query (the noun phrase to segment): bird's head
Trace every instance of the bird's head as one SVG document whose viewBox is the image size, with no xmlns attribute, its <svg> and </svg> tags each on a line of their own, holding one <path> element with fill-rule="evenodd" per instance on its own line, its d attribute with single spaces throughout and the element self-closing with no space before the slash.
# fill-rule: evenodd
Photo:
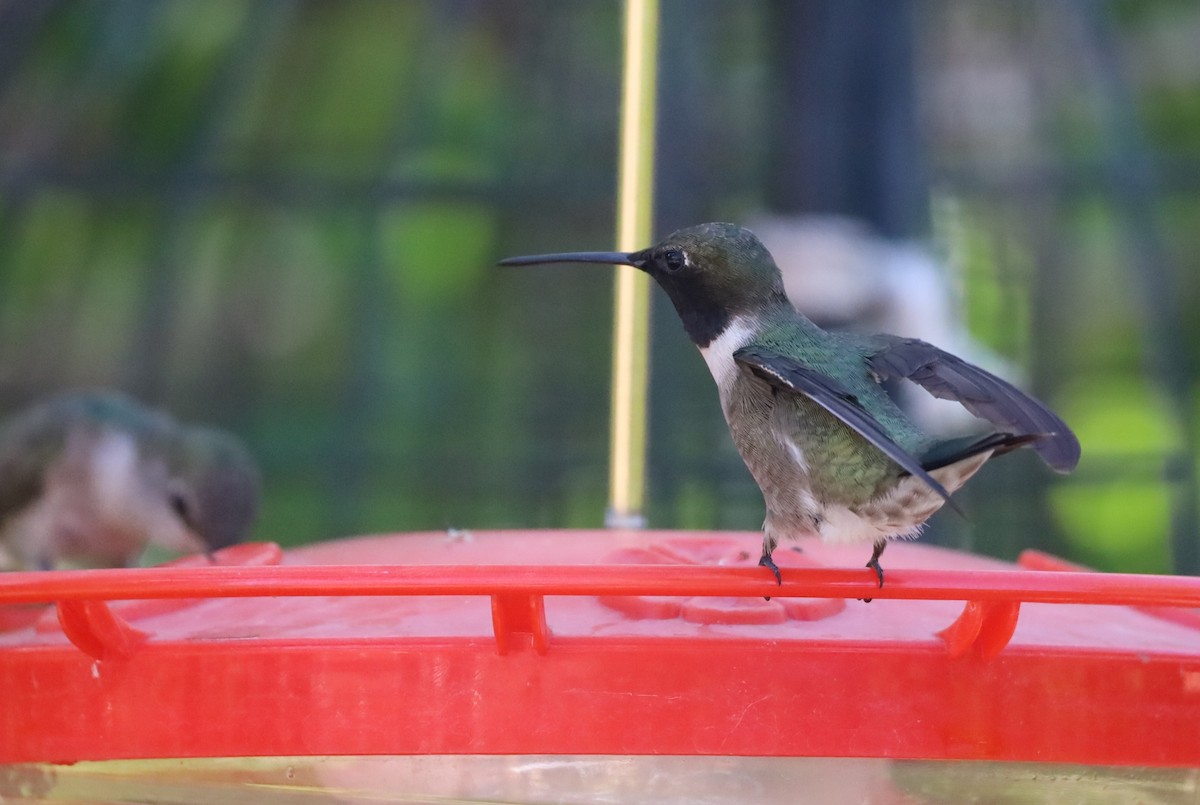
<svg viewBox="0 0 1200 805">
<path fill-rule="evenodd" d="M 201 539 L 209 550 L 216 550 L 239 542 L 245 538 L 257 515 L 261 488 L 261 478 L 255 463 L 241 443 L 231 436 L 219 430 L 202 427 L 185 427 L 180 430 L 169 463 L 170 479 L 166 487 L 170 506 L 185 527 Z"/>
<path fill-rule="evenodd" d="M 789 306 L 779 270 L 770 254 L 754 234 L 745 228 L 729 223 L 708 223 L 677 230 L 655 246 L 636 252 L 585 252 L 549 254 L 507 258 L 500 265 L 529 265 L 562 262 L 580 262 L 630 265 L 649 274 L 668 294 L 693 342 L 703 348 L 725 329 L 730 320 L 740 315 L 752 315 L 779 305 Z"/>
</svg>

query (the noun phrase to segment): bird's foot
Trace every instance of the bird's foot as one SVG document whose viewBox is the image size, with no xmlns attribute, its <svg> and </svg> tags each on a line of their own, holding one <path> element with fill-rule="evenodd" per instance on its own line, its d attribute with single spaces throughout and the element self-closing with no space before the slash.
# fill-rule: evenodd
<svg viewBox="0 0 1200 805">
<path fill-rule="evenodd" d="M 769 554 L 763 554 L 760 558 L 758 565 L 767 568 L 774 574 L 778 585 L 781 585 L 781 574 L 779 569 Z"/>
<path fill-rule="evenodd" d="M 878 580 L 878 587 L 882 589 L 884 581 L 884 573 L 882 568 L 876 558 L 873 558 L 864 566 L 874 570 Z"/>
<path fill-rule="evenodd" d="M 767 568 L 774 574 L 778 586 L 782 583 L 780 571 L 776 564 L 768 553 L 764 553 L 760 558 L 758 565 Z M 770 601 L 770 596 L 764 596 L 764 600 Z"/>
<path fill-rule="evenodd" d="M 884 582 L 884 572 L 878 560 L 886 547 L 886 541 L 880 540 L 875 543 L 872 555 L 865 567 L 874 570 L 876 574 L 878 582 L 878 587 L 882 589 Z M 861 599 L 865 603 L 869 603 L 874 599 L 868 598 Z"/>
</svg>

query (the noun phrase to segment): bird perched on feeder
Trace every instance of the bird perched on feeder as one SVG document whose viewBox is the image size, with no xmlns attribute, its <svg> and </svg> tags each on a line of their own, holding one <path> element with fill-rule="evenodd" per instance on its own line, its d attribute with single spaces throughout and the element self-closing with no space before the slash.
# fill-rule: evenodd
<svg viewBox="0 0 1200 805">
<path fill-rule="evenodd" d="M 0 568 L 43 569 L 65 566 L 123 566 L 131 564 L 149 544 L 179 552 L 212 551 L 241 541 L 256 517 L 260 490 L 260 475 L 248 451 L 232 436 L 216 429 L 180 425 L 170 417 L 113 392 L 81 392 L 57 396 L 19 413 L 0 429 Z"/>
<path fill-rule="evenodd" d="M 832 542 L 873 542 L 869 566 L 882 587 L 885 575 L 879 561 L 889 538 L 915 538 L 926 520 L 951 497 L 989 458 L 1028 445 L 1056 472 L 1070 472 L 1078 462 L 1081 446 L 1067 425 L 1044 405 L 1003 380 L 923 341 L 891 336 L 825 332 L 796 310 L 785 295 L 780 272 L 769 252 L 751 231 L 729 223 L 711 223 L 678 230 L 657 245 L 637 252 L 560 253 L 507 258 L 500 265 L 527 265 L 564 262 L 630 265 L 649 274 L 668 295 L 717 384 L 721 405 L 734 442 L 764 496 L 766 511 L 761 564 L 781 579 L 771 555 L 781 539 L 815 535 Z M 956 401 L 974 415 L 990 421 L 999 431 L 956 439 L 937 439 L 920 430 L 894 403 L 880 384 L 891 379 L 910 379 L 935 396 Z"/>
</svg>

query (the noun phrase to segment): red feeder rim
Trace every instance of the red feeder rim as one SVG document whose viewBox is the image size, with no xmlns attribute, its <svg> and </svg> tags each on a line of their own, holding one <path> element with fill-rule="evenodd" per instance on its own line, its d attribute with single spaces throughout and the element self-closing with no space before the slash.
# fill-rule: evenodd
<svg viewBox="0 0 1200 805">
<path fill-rule="evenodd" d="M 1200 766 L 1200 579 L 1085 572 L 1044 554 L 1026 553 L 1017 565 L 909 543 L 891 546 L 882 590 L 854 548 L 803 542 L 803 553 L 780 548 L 781 587 L 756 564 L 759 534 L 619 531 L 516 531 L 364 537 L 284 551 L 269 543 L 237 546 L 218 553 L 215 565 L 196 558 L 160 568 L 0 574 L 0 764 L 134 758 L 394 754 L 672 754 L 968 759 L 1113 765 Z"/>
</svg>

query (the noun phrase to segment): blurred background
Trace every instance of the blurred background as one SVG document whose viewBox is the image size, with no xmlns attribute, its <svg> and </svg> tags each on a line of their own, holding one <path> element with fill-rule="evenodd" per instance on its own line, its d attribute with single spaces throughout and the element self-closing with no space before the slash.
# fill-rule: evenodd
<svg viewBox="0 0 1200 805">
<path fill-rule="evenodd" d="M 613 246 L 622 7 L 617 2 L 228 0 L 94 3 L 71 0 L 0 1 L 0 415 L 58 390 L 105 385 L 241 435 L 262 462 L 267 495 L 254 538 L 293 544 L 351 534 L 403 530 L 601 525 L 606 497 L 612 273 L 602 267 L 495 269 L 502 255 Z M 1075 475 L 1057 479 L 1031 453 L 994 462 L 962 492 L 968 520 L 940 513 L 928 539 L 1008 558 L 1031 546 L 1109 570 L 1200 572 L 1197 513 L 1196 307 L 1200 282 L 1200 5 L 1188 0 L 1129 1 L 847 0 L 663 0 L 656 232 L 713 219 L 756 225 L 786 265 L 793 234 L 821 320 L 854 326 L 896 309 L 900 324 L 944 316 L 949 348 L 1003 371 L 1054 406 L 1077 431 L 1085 452 Z M 662 294 L 654 293 L 648 515 L 651 527 L 758 529 L 762 498 L 730 445 L 710 377 Z M 844 299 L 815 299 L 857 270 Z"/>
</svg>

